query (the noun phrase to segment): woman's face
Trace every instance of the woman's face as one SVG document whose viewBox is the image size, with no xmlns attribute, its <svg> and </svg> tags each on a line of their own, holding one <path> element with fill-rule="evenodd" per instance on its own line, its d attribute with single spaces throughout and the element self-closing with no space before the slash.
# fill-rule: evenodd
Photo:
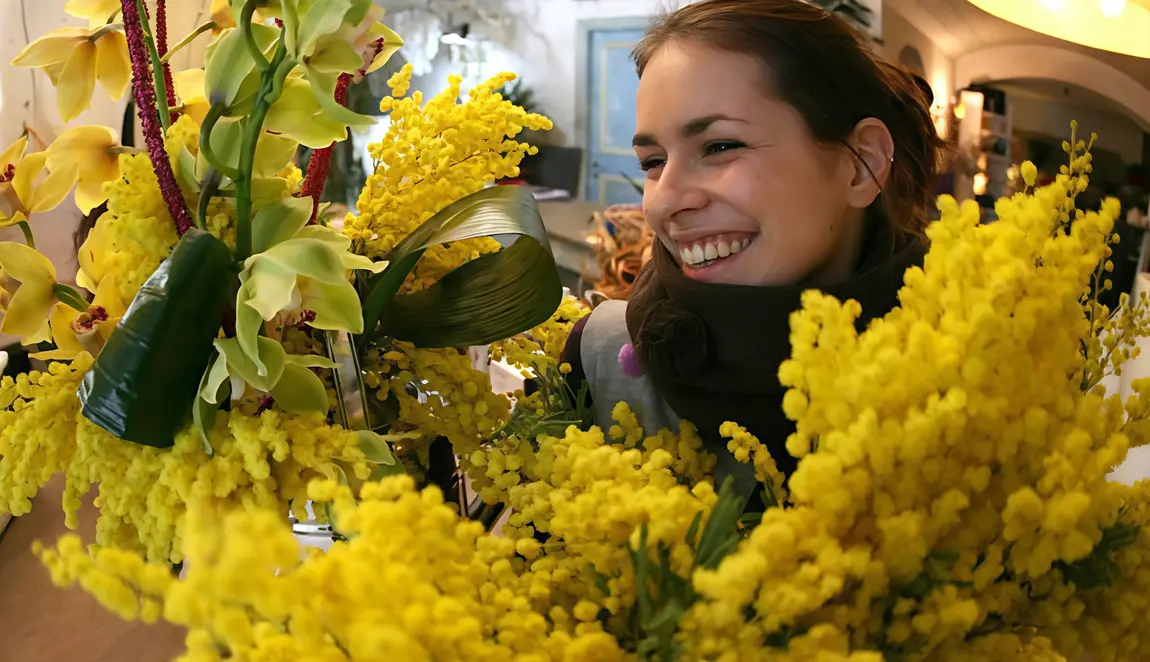
<svg viewBox="0 0 1150 662">
<path fill-rule="evenodd" d="M 649 223 L 665 246 L 681 262 L 685 274 L 701 281 L 759 286 L 791 284 L 849 277 L 861 237 L 861 211 L 877 194 L 877 186 L 863 205 L 859 200 L 856 162 L 846 149 L 817 145 L 799 111 L 773 97 L 766 88 L 764 66 L 754 58 L 687 42 L 665 45 L 649 60 L 639 85 L 634 149 L 647 175 L 643 206 Z"/>
</svg>

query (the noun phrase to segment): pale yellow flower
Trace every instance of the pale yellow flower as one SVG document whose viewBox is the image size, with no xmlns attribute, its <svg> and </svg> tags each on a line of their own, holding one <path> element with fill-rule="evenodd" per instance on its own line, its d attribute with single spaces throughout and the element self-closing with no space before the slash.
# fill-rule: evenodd
<svg viewBox="0 0 1150 662">
<path fill-rule="evenodd" d="M 71 360 L 84 351 L 96 357 L 110 336 L 126 310 L 126 306 L 121 298 L 114 277 L 102 280 L 87 311 L 82 312 L 62 303 L 57 303 L 50 312 L 49 321 L 53 340 L 57 349 L 31 354 L 33 358 L 47 361 L 54 360 Z"/>
<path fill-rule="evenodd" d="M 117 133 L 108 127 L 90 125 L 69 129 L 59 136 L 46 151 L 48 169 L 54 172 L 74 169 L 75 197 L 77 206 L 84 215 L 106 200 L 107 196 L 103 191 L 103 183 L 120 177 L 119 156 L 114 149 L 121 145 Z"/>
<path fill-rule="evenodd" d="M 74 179 L 74 173 L 66 167 L 38 181 L 39 175 L 43 172 L 46 158 L 46 152 L 39 152 L 25 156 L 28 136 L 24 136 L 8 147 L 0 156 L 0 227 L 10 226 L 26 220 L 30 214 L 48 211 L 59 205 L 67 194 Z"/>
<path fill-rule="evenodd" d="M 56 271 L 53 265 L 43 254 L 23 244 L 14 242 L 0 242 L 0 268 L 11 278 L 19 281 L 20 285 L 11 296 L 0 324 L 0 332 L 20 337 L 23 344 L 35 344 L 49 339 L 51 335 L 48 319 L 48 313 L 56 302 L 54 287 L 56 283 Z"/>
<path fill-rule="evenodd" d="M 175 72 L 172 77 L 176 95 L 182 105 L 183 112 L 202 125 L 204 119 L 210 107 L 205 90 L 205 71 L 201 68 Z"/>
<path fill-rule="evenodd" d="M 121 10 L 121 0 L 69 0 L 63 10 L 70 15 L 89 20 L 90 27 L 99 28 L 112 20 Z"/>
<path fill-rule="evenodd" d="M 123 95 L 131 79 L 131 66 L 125 34 L 111 25 L 95 29 L 72 27 L 55 30 L 33 41 L 12 61 L 13 65 L 40 68 L 47 74 L 57 90 L 57 104 L 64 122 L 70 121 L 89 107 L 97 78 L 111 99 L 118 101 Z"/>
</svg>

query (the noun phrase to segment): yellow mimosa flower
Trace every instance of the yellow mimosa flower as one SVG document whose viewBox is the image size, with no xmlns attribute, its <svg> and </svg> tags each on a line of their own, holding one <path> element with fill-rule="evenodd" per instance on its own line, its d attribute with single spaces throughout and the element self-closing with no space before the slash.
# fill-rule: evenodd
<svg viewBox="0 0 1150 662">
<path fill-rule="evenodd" d="M 117 284 L 112 276 L 101 281 L 94 299 L 86 312 L 82 312 L 62 303 L 57 303 L 52 309 L 49 319 L 52 337 L 57 349 L 31 354 L 32 358 L 48 361 L 61 360 L 71 360 L 83 352 L 96 356 L 114 331 L 126 308 L 119 294 Z"/>
<path fill-rule="evenodd" d="M 130 81 L 131 67 L 125 34 L 114 26 L 104 26 L 96 29 L 74 27 L 58 29 L 33 41 L 12 61 L 13 65 L 40 68 L 47 74 L 57 90 L 57 104 L 64 122 L 70 121 L 89 107 L 97 78 L 111 99 L 117 100 L 122 97 Z"/>
<path fill-rule="evenodd" d="M 90 27 L 97 28 L 109 23 L 121 9 L 121 0 L 69 0 L 64 7 L 65 13 L 81 18 L 85 18 L 89 20 Z"/>
<path fill-rule="evenodd" d="M 118 134 L 111 128 L 93 125 L 76 127 L 65 131 L 46 149 L 48 169 L 53 172 L 74 169 L 76 188 L 75 197 L 77 206 L 84 215 L 106 200 L 107 196 L 103 191 L 103 183 L 120 177 L 119 156 L 114 149 L 120 146 Z"/>
<path fill-rule="evenodd" d="M 205 90 L 205 71 L 201 68 L 174 72 L 172 78 L 176 94 L 182 106 L 183 112 L 193 118 L 201 126 L 210 106 Z"/>
<path fill-rule="evenodd" d="M 57 300 L 54 290 L 56 282 L 56 270 L 46 256 L 23 244 L 14 242 L 0 242 L 0 268 L 11 278 L 19 281 L 20 285 L 8 300 L 4 316 L 0 323 L 0 332 L 20 337 L 23 344 L 34 344 L 50 339 L 51 332 L 47 317 Z"/>
</svg>

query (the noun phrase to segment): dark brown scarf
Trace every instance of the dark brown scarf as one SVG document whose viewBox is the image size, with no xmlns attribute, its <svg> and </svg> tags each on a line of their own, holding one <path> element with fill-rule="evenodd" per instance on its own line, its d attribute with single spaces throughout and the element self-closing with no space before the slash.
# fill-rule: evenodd
<svg viewBox="0 0 1150 662">
<path fill-rule="evenodd" d="M 795 426 L 782 412 L 781 403 L 784 390 L 777 378 L 779 365 L 790 355 L 789 315 L 799 309 L 803 286 L 762 287 L 704 283 L 687 277 L 671 254 L 657 239 L 653 258 L 637 279 L 627 310 L 627 327 L 645 371 L 668 404 L 680 417 L 695 424 L 709 451 L 727 453 L 717 430 L 724 421 L 734 421 L 747 428 L 767 446 L 783 474 L 789 476 L 798 464 L 785 450 L 785 441 Z M 897 305 L 897 294 L 908 266 L 921 265 L 926 246 L 916 239 L 896 243 L 885 222 L 880 222 L 864 243 L 863 256 L 853 278 L 823 291 L 842 300 L 855 299 L 861 304 L 860 330 L 872 319 L 883 316 Z"/>
</svg>

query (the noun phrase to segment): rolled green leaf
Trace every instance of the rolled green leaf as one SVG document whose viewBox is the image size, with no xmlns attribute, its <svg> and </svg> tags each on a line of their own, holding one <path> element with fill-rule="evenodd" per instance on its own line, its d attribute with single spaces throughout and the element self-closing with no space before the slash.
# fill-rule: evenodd
<svg viewBox="0 0 1150 662">
<path fill-rule="evenodd" d="M 123 440 L 156 447 L 169 447 L 186 421 L 202 379 L 215 351 L 213 345 L 236 273 L 227 245 L 208 233 L 192 228 L 180 239 L 171 254 L 145 282 L 82 383 L 79 393 L 85 418 Z"/>
<path fill-rule="evenodd" d="M 450 205 L 417 228 L 388 254 L 389 268 L 367 280 L 363 308 L 365 333 L 380 333 L 424 347 L 452 347 L 487 344 L 523 332 L 547 320 L 558 307 L 562 297 L 562 287 L 546 232 L 533 195 L 525 187 L 493 186 Z M 502 235 L 521 235 L 512 246 L 466 263 L 423 291 L 397 296 L 397 291 L 422 254 L 430 246 L 462 240 Z"/>
</svg>

